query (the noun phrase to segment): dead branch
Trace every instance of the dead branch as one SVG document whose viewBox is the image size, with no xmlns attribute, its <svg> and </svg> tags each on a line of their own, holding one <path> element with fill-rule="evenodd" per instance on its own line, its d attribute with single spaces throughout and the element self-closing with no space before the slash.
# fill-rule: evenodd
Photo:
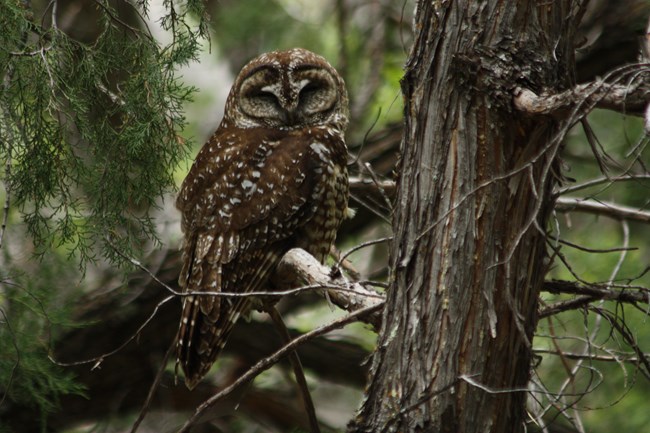
<svg viewBox="0 0 650 433">
<path fill-rule="evenodd" d="M 590 295 L 595 299 L 613 300 L 634 303 L 650 303 L 650 289 L 646 289 L 639 287 L 623 287 L 600 284 L 585 285 L 572 281 L 551 280 L 544 283 L 543 290 L 549 293 L 556 294 Z"/>
<path fill-rule="evenodd" d="M 559 197 L 556 201 L 555 206 L 555 210 L 559 212 L 583 212 L 606 216 L 616 219 L 623 219 L 641 222 L 650 222 L 650 211 L 646 211 L 614 203 L 592 200 L 594 199 L 583 199 L 567 197 Z M 389 197 L 394 195 L 395 191 L 395 182 L 387 180 L 381 182 L 379 185 L 371 179 L 358 177 L 350 179 L 350 190 L 362 194 L 369 194 L 376 191 L 380 187 Z M 635 176 L 628 177 L 614 178 L 612 180 L 620 180 L 635 179 Z M 598 179 L 587 186 L 592 186 L 598 183 L 602 180 Z M 646 179 L 645 175 L 637 177 L 640 179 Z M 579 188 L 586 187 L 585 184 Z"/>
<path fill-rule="evenodd" d="M 544 354 L 560 356 L 568 359 L 577 360 L 583 360 L 607 362 L 616 362 L 618 363 L 623 362 L 627 363 L 638 364 L 639 358 L 633 353 L 628 353 L 617 355 L 607 355 L 587 354 L 553 350 L 543 349 L 534 349 L 534 352 L 538 354 Z M 650 357 L 650 354 L 646 354 L 646 357 Z"/>
<path fill-rule="evenodd" d="M 350 177 L 349 182 L 351 193 L 362 196 L 371 195 L 380 195 L 381 191 L 389 197 L 394 197 L 396 190 L 396 183 L 391 180 L 376 181 L 370 178 L 360 177 Z"/>
<path fill-rule="evenodd" d="M 625 220 L 629 220 L 646 223 L 650 222 L 650 212 L 631 207 L 609 202 L 598 201 L 591 199 L 583 199 L 567 197 L 561 197 L 556 200 L 555 206 L 555 210 L 559 212 L 583 212 L 606 216 L 614 219 Z"/>
<path fill-rule="evenodd" d="M 592 82 L 578 85 L 573 88 L 557 94 L 548 93 L 539 95 L 529 89 L 519 88 L 515 90 L 514 105 L 517 109 L 528 114 L 539 115 L 555 114 L 568 110 L 577 105 L 583 103 L 593 104 L 597 108 L 603 108 L 621 112 L 632 115 L 642 116 L 650 97 L 650 86 L 645 79 L 650 72 L 649 65 L 639 64 L 640 73 L 626 84 L 615 84 L 599 80 Z"/>
<path fill-rule="evenodd" d="M 558 196 L 589 188 L 605 184 L 611 184 L 617 182 L 630 181 L 639 182 L 645 180 L 650 180 L 650 174 L 642 173 L 644 174 L 629 174 L 614 176 L 604 176 L 589 180 L 583 183 L 577 184 L 562 188 L 557 191 Z"/>
<path fill-rule="evenodd" d="M 298 392 L 301 396 L 310 427 L 310 433 L 319 433 L 321 432 L 313 400 L 310 393 L 302 364 L 302 363 L 296 350 L 289 352 L 288 357 L 294 372 Z M 277 308 L 273 305 L 266 305 L 265 309 L 271 318 L 282 340 L 283 344 L 289 344 L 292 339 L 289 331 Z"/>
<path fill-rule="evenodd" d="M 557 314 L 564 311 L 573 310 L 584 307 L 592 302 L 600 300 L 605 300 L 621 302 L 633 304 L 641 303 L 650 304 L 650 291 L 642 288 L 627 289 L 623 289 L 601 284 L 585 285 L 577 282 L 552 280 L 544 283 L 543 290 L 549 293 L 556 294 L 568 294 L 579 295 L 575 298 L 561 301 L 550 305 L 540 311 L 539 317 L 542 318 Z"/>
<path fill-rule="evenodd" d="M 355 311 L 383 302 L 383 295 L 368 289 L 358 282 L 350 282 L 341 274 L 333 276 L 329 268 L 322 265 L 312 256 L 302 249 L 291 249 L 283 258 L 277 268 L 273 281 L 275 285 L 280 287 L 293 286 L 297 283 L 307 284 L 311 286 L 321 286 L 326 289 L 325 293 L 334 304 L 347 311 Z M 381 311 L 374 310 L 371 314 L 361 316 L 360 320 L 373 325 L 377 330 L 381 322 Z"/>
</svg>

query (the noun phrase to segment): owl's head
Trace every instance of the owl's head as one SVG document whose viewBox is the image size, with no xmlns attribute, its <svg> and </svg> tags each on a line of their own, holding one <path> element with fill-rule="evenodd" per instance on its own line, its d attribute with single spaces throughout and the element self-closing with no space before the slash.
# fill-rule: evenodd
<svg viewBox="0 0 650 433">
<path fill-rule="evenodd" d="M 348 97 L 343 79 L 331 65 L 322 57 L 304 49 L 296 48 L 285 51 L 275 51 L 263 54 L 249 62 L 240 72 L 230 92 L 226 105 L 224 120 L 233 126 L 241 128 L 263 127 L 287 129 L 296 129 L 308 126 L 330 126 L 342 131 L 346 128 L 348 121 Z"/>
</svg>

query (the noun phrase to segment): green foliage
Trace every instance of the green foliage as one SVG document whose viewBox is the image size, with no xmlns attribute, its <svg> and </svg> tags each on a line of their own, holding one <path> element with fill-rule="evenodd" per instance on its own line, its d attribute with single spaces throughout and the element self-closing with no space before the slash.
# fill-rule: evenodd
<svg viewBox="0 0 650 433">
<path fill-rule="evenodd" d="M 40 255 L 52 247 L 65 246 L 80 259 L 82 265 L 93 259 L 100 245 L 104 256 L 116 260 L 113 245 L 129 253 L 157 239 L 150 213 L 163 193 L 175 186 L 173 174 L 176 167 L 185 158 L 188 148 L 177 133 L 185 124 L 181 105 L 190 98 L 193 89 L 181 83 L 175 74 L 177 68 L 196 58 L 200 39 L 206 35 L 201 2 L 193 0 L 184 3 L 164 2 L 168 12 L 161 20 L 162 27 L 173 31 L 173 42 L 162 46 L 147 32 L 129 24 L 104 2 L 97 23 L 98 33 L 91 43 L 75 40 L 55 26 L 43 26 L 32 18 L 32 12 L 13 0 L 0 2 L 0 18 L 3 31 L 0 37 L 0 65 L 3 81 L 0 91 L 1 122 L 0 127 L 0 159 L 5 163 L 11 202 L 18 207 Z M 196 30 L 187 23 L 190 14 L 200 18 Z M 146 12 L 146 1 L 139 6 Z"/>
<path fill-rule="evenodd" d="M 0 418 L 7 419 L 13 405 L 27 407 L 46 424 L 47 415 L 58 409 L 59 400 L 62 395 L 73 393 L 83 395 L 83 388 L 76 384 L 73 376 L 48 358 L 51 340 L 55 337 L 55 333 L 64 326 L 69 326 L 70 307 L 73 303 L 67 302 L 74 293 L 58 287 L 68 281 L 64 265 L 53 255 L 42 263 L 38 270 L 38 279 L 27 273 L 20 273 L 14 269 L 3 270 L 0 274 L 0 281 L 2 289 L 0 316 L 0 384 L 0 399 L 4 402 L 0 407 Z"/>
</svg>

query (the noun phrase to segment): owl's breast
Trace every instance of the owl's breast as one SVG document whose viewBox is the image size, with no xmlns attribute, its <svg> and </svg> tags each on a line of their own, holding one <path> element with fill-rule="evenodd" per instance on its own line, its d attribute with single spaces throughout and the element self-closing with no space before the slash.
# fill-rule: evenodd
<svg viewBox="0 0 650 433">
<path fill-rule="evenodd" d="M 311 218 L 301 227 L 300 232 L 296 239 L 297 246 L 304 249 L 322 262 L 326 259 L 331 246 L 336 238 L 336 234 L 341 223 L 344 218 L 348 202 L 348 177 L 345 154 L 341 155 L 334 155 L 331 148 L 325 148 L 320 142 L 316 142 L 311 145 L 314 160 L 311 168 L 314 184 L 310 197 L 310 201 L 313 211 Z"/>
</svg>

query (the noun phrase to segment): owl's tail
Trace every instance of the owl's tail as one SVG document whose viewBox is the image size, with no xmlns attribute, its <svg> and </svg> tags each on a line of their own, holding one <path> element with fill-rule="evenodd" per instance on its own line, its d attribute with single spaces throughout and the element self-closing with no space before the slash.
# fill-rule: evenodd
<svg viewBox="0 0 650 433">
<path fill-rule="evenodd" d="M 248 309 L 249 300 L 245 298 L 239 298 L 232 301 L 228 299 L 221 299 L 218 306 L 226 310 L 217 315 L 217 320 L 213 321 L 210 316 L 203 313 L 202 304 L 214 302 L 217 297 L 205 295 L 187 297 L 184 302 L 182 320 L 177 339 L 178 350 L 177 363 L 183 370 L 186 385 L 189 389 L 193 389 L 209 371 L 224 347 L 241 312 Z M 227 310 L 229 314 L 224 314 Z"/>
<path fill-rule="evenodd" d="M 253 303 L 260 304 L 259 299 L 245 295 L 268 287 L 268 277 L 286 249 L 283 241 L 265 249 L 258 249 L 244 252 L 231 262 L 225 264 L 215 258 L 215 254 L 208 254 L 209 260 L 197 261 L 195 257 L 187 257 L 185 263 L 195 263 L 190 269 L 184 269 L 180 275 L 188 275 L 181 283 L 186 292 L 197 293 L 185 298 L 177 339 L 177 369 L 180 364 L 184 374 L 187 387 L 192 390 L 209 371 L 224 347 L 235 324 L 241 315 L 249 311 Z"/>
</svg>

